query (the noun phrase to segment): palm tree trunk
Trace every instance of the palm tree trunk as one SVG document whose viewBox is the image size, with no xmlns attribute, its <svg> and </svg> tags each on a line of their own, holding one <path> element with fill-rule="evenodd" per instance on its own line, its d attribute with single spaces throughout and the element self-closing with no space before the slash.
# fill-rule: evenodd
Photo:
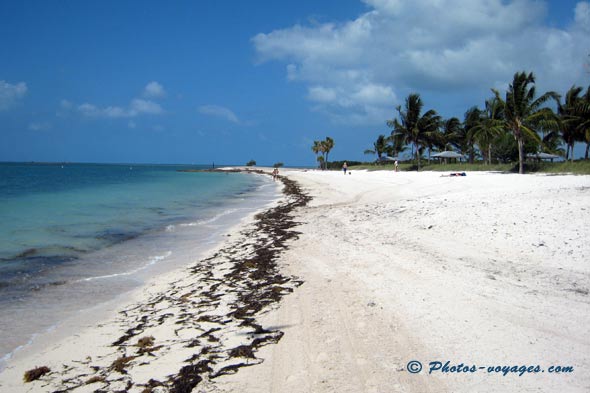
<svg viewBox="0 0 590 393">
<path fill-rule="evenodd" d="M 493 164 L 491 162 L 491 151 L 492 145 L 490 142 L 488 145 L 488 163 L 489 165 Z"/>
<path fill-rule="evenodd" d="M 587 160 L 588 160 L 589 156 L 590 144 L 590 142 L 587 142 L 585 151 L 585 155 L 584 159 Z"/>
<path fill-rule="evenodd" d="M 519 159 L 519 174 L 524 174 L 524 141 L 522 137 L 519 137 L 517 140 L 518 145 Z"/>
<path fill-rule="evenodd" d="M 574 160 L 574 147 L 575 141 L 572 141 L 571 144 L 571 155 L 570 159 L 572 163 Z"/>
</svg>

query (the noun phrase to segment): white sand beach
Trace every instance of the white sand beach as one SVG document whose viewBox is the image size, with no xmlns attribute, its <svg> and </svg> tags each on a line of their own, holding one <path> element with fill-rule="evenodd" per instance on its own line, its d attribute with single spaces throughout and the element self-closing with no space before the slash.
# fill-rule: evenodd
<svg viewBox="0 0 590 393">
<path fill-rule="evenodd" d="M 266 324 L 278 326 L 286 333 L 279 344 L 263 348 L 260 355 L 266 362 L 223 379 L 224 392 L 590 392 L 590 340 L 587 333 L 590 325 L 590 266 L 589 262 L 590 177 L 470 173 L 465 177 L 441 177 L 439 173 L 354 172 L 345 176 L 341 172 L 288 172 L 288 176 L 298 181 L 314 199 L 300 214 L 302 236 L 289 249 L 282 261 L 289 273 L 299 276 L 306 282 L 284 301 L 278 311 L 267 316 Z M 546 370 L 551 365 L 573 365 L 574 372 L 566 374 L 488 374 L 486 370 L 457 374 L 427 373 L 429 361 L 482 366 L 539 365 Z M 425 368 L 418 374 L 407 373 L 406 366 L 411 359 L 421 361 Z"/>
<path fill-rule="evenodd" d="M 464 177 L 441 177 L 440 173 L 354 171 L 350 174 L 284 169 L 280 174 L 297 182 L 312 201 L 293 207 L 292 214 L 298 237 L 255 225 L 253 220 L 240 224 L 211 257 L 191 267 L 153 280 L 149 286 L 113 308 L 102 323 L 90 325 L 73 335 L 54 342 L 45 337 L 45 348 L 18 354 L 0 376 L 0 392 L 47 392 L 68 388 L 75 392 L 110 391 L 165 392 L 180 374 L 200 377 L 195 392 L 590 392 L 590 339 L 587 334 L 590 323 L 590 243 L 590 177 L 469 173 Z M 430 361 L 475 367 L 475 372 L 429 372 Z M 538 372 L 488 373 L 489 366 L 539 366 Z M 52 371 L 31 383 L 21 382 L 25 370 L 45 365 Z M 252 263 L 274 259 L 278 270 L 271 266 L 259 285 Z M 420 373 L 408 373 L 408 361 L 420 361 L 424 367 Z M 137 346 L 138 338 L 154 337 L 145 350 Z M 551 366 L 573 367 L 567 372 L 549 372 Z M 268 223 L 279 226 L 287 215 Z M 266 259 L 265 249 L 276 253 Z M 121 369 L 113 363 L 122 358 Z M 257 298 L 259 291 L 270 295 Z M 287 195 L 283 204 L 295 198 Z M 262 340 L 252 347 L 252 339 Z"/>
</svg>

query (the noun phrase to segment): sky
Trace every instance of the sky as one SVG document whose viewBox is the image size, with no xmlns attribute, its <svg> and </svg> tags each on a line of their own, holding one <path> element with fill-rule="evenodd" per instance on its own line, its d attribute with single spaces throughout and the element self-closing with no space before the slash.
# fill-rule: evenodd
<svg viewBox="0 0 590 393">
<path fill-rule="evenodd" d="M 329 136 L 336 140 L 330 160 L 371 160 L 363 153 L 380 134 L 390 134 L 386 121 L 396 116 L 396 109 L 411 92 L 420 93 L 426 109 L 434 109 L 444 117 L 460 117 L 473 105 L 483 107 L 493 88 L 505 90 L 516 71 L 534 72 L 539 92 L 553 90 L 563 95 L 572 85 L 590 86 L 590 1 L 550 0 L 258 0 L 147 1 L 0 1 L 0 161 L 54 161 L 61 162 L 243 164 L 252 159 L 262 166 L 282 162 L 287 166 L 315 165 L 312 142 Z"/>
</svg>

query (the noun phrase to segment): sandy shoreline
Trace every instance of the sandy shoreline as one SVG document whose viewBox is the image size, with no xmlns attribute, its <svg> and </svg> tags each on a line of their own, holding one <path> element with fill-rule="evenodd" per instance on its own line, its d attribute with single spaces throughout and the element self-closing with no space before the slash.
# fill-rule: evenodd
<svg viewBox="0 0 590 393">
<path fill-rule="evenodd" d="M 285 198 L 283 216 L 273 214 L 239 229 L 215 254 L 193 267 L 191 276 L 178 271 L 142 292 L 123 313 L 97 327 L 91 327 L 30 357 L 14 360 L 0 376 L 0 390 L 15 392 L 57 391 L 77 387 L 69 391 L 177 391 L 216 392 L 514 392 L 541 391 L 590 392 L 590 339 L 586 336 L 590 320 L 590 267 L 584 258 L 589 255 L 590 177 L 472 173 L 460 178 L 440 177 L 439 173 L 354 172 L 345 176 L 340 172 L 285 170 L 280 172 L 298 183 L 312 199 L 307 205 L 298 192 Z M 573 366 L 570 373 L 492 374 L 485 372 L 427 374 L 429 361 L 482 366 L 510 365 Z M 36 382 L 22 384 L 23 371 L 46 364 L 53 371 Z M 407 372 L 407 363 L 413 359 L 422 362 L 424 369 L 418 375 Z M 155 341 L 138 348 L 138 339 L 152 336 Z M 258 269 L 259 259 L 273 262 Z M 241 363 L 254 366 L 235 369 Z"/>
<path fill-rule="evenodd" d="M 300 282 L 279 272 L 274 260 L 297 234 L 292 229 L 291 211 L 308 200 L 291 181 L 284 179 L 283 197 L 266 210 L 246 219 L 227 234 L 227 240 L 207 257 L 189 267 L 159 276 L 141 290 L 118 299 L 121 303 L 111 302 L 112 312 L 106 311 L 98 325 L 88 326 L 66 338 L 52 343 L 52 333 L 45 336 L 32 349 L 17 353 L 0 376 L 0 390 L 13 392 L 94 391 L 190 391 L 195 385 L 206 386 L 209 379 L 235 372 L 241 367 L 253 365 L 261 361 L 254 356 L 259 347 L 278 341 L 282 335 L 281 330 L 260 326 L 257 322 L 258 315 L 272 307 L 285 295 L 291 292 Z M 23 383 L 23 374 L 28 370 L 41 366 L 49 368 L 50 372 L 30 383 Z"/>
<path fill-rule="evenodd" d="M 277 345 L 262 349 L 264 363 L 218 381 L 222 392 L 590 392 L 590 340 L 586 334 L 590 323 L 590 268 L 585 257 L 590 254 L 588 241 L 590 216 L 590 176 L 552 176 L 470 173 L 466 177 L 450 178 L 437 173 L 354 172 L 350 175 L 309 171 L 289 173 L 314 200 L 301 211 L 301 237 L 282 258 L 286 273 L 299 275 L 306 283 L 285 299 L 277 312 L 267 315 L 266 323 L 284 326 L 285 336 Z M 429 362 L 485 366 L 540 365 L 546 372 L 525 375 L 488 373 L 485 369 L 474 373 L 427 373 Z M 425 370 L 413 375 L 405 369 L 410 360 L 420 360 Z M 574 366 L 573 373 L 548 373 L 550 365 Z"/>
</svg>

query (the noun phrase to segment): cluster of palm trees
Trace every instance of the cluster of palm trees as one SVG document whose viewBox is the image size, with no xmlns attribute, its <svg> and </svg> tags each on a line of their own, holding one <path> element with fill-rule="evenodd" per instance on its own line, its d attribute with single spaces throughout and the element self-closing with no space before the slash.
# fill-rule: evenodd
<svg viewBox="0 0 590 393">
<path fill-rule="evenodd" d="M 318 162 L 321 169 L 327 169 L 328 157 L 330 152 L 334 146 L 334 141 L 331 137 L 327 137 L 322 141 L 313 141 L 312 151 L 316 154 L 316 159 Z"/>
<path fill-rule="evenodd" d="M 466 112 L 463 122 L 455 117 L 444 119 L 431 109 L 423 113 L 424 105 L 418 93 L 411 94 L 406 98 L 404 107 L 397 106 L 398 117 L 386 123 L 393 129 L 390 136 L 380 135 L 374 143 L 373 149 L 367 149 L 365 153 L 376 154 L 379 160 L 383 155 L 395 156 L 410 147 L 420 170 L 422 155 L 428 150 L 428 158 L 433 150 L 457 150 L 468 157 L 469 162 L 473 163 L 479 154 L 485 163 L 490 164 L 494 161 L 509 161 L 511 156 L 505 152 L 514 148 L 518 151 L 519 173 L 524 173 L 525 152 L 543 152 L 562 155 L 567 159 L 573 160 L 573 149 L 576 142 L 586 142 L 586 160 L 590 147 L 590 85 L 585 92 L 582 87 L 573 86 L 566 94 L 564 101 L 556 92 L 548 92 L 536 97 L 535 78 L 532 73 L 519 72 L 515 75 L 504 96 L 492 88 L 493 96 L 485 101 L 485 108 L 472 107 Z M 546 105 L 551 102 L 556 104 L 556 111 Z M 566 149 L 561 148 L 565 143 Z"/>
</svg>

